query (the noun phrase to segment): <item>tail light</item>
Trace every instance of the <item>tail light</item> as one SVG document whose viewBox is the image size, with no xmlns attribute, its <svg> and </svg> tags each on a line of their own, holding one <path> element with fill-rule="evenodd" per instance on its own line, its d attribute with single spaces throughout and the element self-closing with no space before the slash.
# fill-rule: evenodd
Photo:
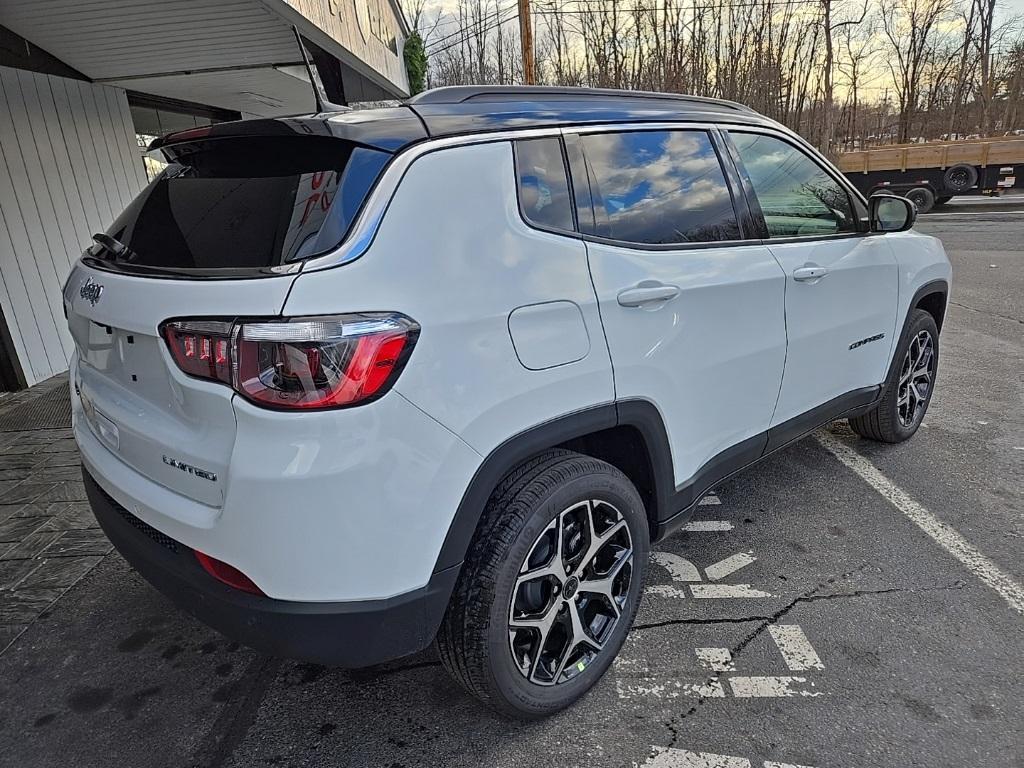
<svg viewBox="0 0 1024 768">
<path fill-rule="evenodd" d="M 258 405 L 280 409 L 313 409 L 343 407 L 371 401 L 388 391 L 400 373 L 416 341 L 420 327 L 410 319 L 397 313 L 365 313 L 335 316 L 302 318 L 279 321 L 228 322 L 197 320 L 167 321 L 161 331 L 177 365 L 188 375 L 230 384 L 237 392 Z"/>
</svg>

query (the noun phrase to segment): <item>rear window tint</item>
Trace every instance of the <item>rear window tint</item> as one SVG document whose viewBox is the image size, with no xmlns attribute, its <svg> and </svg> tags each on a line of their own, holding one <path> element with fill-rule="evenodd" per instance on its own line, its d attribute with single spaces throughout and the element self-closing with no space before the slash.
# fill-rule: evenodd
<svg viewBox="0 0 1024 768">
<path fill-rule="evenodd" d="M 520 206 L 524 216 L 529 222 L 542 227 L 570 231 L 574 229 L 569 189 L 560 140 L 555 137 L 517 141 L 516 146 L 516 166 L 518 181 Z"/>
<path fill-rule="evenodd" d="M 107 232 L 134 252 L 122 262 L 143 267 L 204 270 L 265 268 L 304 259 L 335 247 L 342 241 L 391 155 L 336 139 L 319 137 L 275 138 L 242 137 L 207 140 L 164 148 L 169 165 L 121 214 Z"/>
</svg>

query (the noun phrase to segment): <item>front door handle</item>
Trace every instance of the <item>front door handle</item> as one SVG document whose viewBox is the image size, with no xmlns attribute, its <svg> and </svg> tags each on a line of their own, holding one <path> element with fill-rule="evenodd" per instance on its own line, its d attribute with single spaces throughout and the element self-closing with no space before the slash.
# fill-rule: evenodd
<svg viewBox="0 0 1024 768">
<path fill-rule="evenodd" d="M 796 269 L 793 274 L 794 280 L 803 282 L 810 281 L 815 281 L 822 278 L 828 274 L 828 270 L 823 267 L 810 265 Z"/>
<path fill-rule="evenodd" d="M 623 290 L 617 296 L 618 303 L 624 307 L 640 307 L 651 303 L 668 301 L 676 297 L 681 292 L 678 286 L 665 284 L 655 281 L 643 281 L 635 287 Z"/>
</svg>

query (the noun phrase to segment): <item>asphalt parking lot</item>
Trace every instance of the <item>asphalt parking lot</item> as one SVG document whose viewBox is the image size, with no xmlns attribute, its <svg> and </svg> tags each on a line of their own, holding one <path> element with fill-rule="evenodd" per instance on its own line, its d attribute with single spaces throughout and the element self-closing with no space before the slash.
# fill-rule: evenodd
<svg viewBox="0 0 1024 768">
<path fill-rule="evenodd" d="M 638 622 L 614 668 L 580 705 L 543 723 L 513 724 L 491 715 L 452 684 L 431 652 L 380 668 L 347 673 L 265 657 L 229 642 L 178 611 L 132 572 L 95 530 L 74 472 L 75 451 L 63 428 L 0 433 L 0 614 L 0 763 L 15 766 L 476 766 L 653 766 L 657 768 L 1024 766 L 1024 347 L 1024 205 L 955 202 L 921 219 L 918 229 L 942 237 L 954 263 L 954 296 L 943 332 L 938 388 L 924 427 L 911 442 L 894 448 L 858 440 L 840 421 L 718 488 L 697 513 L 694 524 L 659 547 Z"/>
</svg>

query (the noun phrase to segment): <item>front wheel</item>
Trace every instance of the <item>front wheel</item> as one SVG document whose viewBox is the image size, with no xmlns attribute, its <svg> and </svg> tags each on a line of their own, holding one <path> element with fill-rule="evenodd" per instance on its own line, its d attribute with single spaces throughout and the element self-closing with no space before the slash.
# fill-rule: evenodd
<svg viewBox="0 0 1024 768">
<path fill-rule="evenodd" d="M 849 419 L 854 431 L 863 437 L 887 443 L 895 443 L 907 440 L 916 432 L 924 418 L 935 386 L 938 360 L 938 330 L 933 316 L 922 309 L 914 309 L 908 325 L 895 356 L 899 363 L 886 387 L 881 400 L 873 410 L 861 416 Z"/>
<path fill-rule="evenodd" d="M 527 719 L 546 716 L 569 706 L 586 693 L 608 669 L 622 645 L 638 609 L 648 564 L 649 534 L 644 505 L 634 486 L 619 470 L 597 459 L 556 449 L 527 462 L 508 475 L 492 495 L 472 543 L 436 641 L 441 661 L 455 680 L 475 696 L 504 715 Z"/>
</svg>

